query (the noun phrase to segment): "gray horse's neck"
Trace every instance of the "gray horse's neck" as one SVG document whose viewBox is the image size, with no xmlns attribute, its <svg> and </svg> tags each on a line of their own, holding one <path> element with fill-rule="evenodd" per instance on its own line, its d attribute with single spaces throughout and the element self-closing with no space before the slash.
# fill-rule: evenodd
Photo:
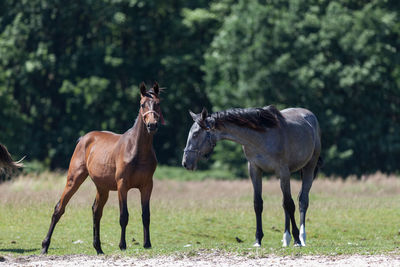
<svg viewBox="0 0 400 267">
<path fill-rule="evenodd" d="M 242 145 L 246 147 L 256 146 L 260 143 L 259 136 L 258 134 L 254 134 L 254 131 L 244 127 L 240 127 L 233 124 L 227 123 L 220 129 L 216 131 L 216 137 L 217 141 L 222 140 L 229 140 L 237 143 Z"/>
</svg>

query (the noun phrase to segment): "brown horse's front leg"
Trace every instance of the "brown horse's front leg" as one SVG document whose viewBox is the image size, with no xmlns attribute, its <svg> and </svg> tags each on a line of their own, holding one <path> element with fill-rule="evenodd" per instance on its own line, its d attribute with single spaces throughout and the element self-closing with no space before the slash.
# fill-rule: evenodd
<svg viewBox="0 0 400 267">
<path fill-rule="evenodd" d="M 128 223 L 129 217 L 129 215 L 127 205 L 127 189 L 120 183 L 118 186 L 119 208 L 120 206 L 120 219 L 121 233 L 121 237 L 119 246 L 121 250 L 126 250 L 126 227 Z"/>
<path fill-rule="evenodd" d="M 150 233 L 149 229 L 150 221 L 150 199 L 153 186 L 153 185 L 152 181 L 151 183 L 144 187 L 140 189 L 141 195 L 142 215 L 143 230 L 144 236 L 144 248 L 151 248 Z"/>
</svg>

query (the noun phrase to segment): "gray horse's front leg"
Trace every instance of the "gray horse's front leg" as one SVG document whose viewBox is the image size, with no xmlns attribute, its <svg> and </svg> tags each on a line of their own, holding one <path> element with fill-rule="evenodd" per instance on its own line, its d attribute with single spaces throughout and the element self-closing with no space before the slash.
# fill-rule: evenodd
<svg viewBox="0 0 400 267">
<path fill-rule="evenodd" d="M 248 165 L 249 172 L 253 186 L 254 192 L 254 208 L 256 216 L 256 232 L 255 236 L 256 240 L 254 244 L 255 247 L 260 247 L 261 245 L 261 241 L 264 235 L 263 233 L 262 226 L 262 213 L 263 209 L 262 190 L 262 172 L 260 168 L 249 162 Z"/>
</svg>

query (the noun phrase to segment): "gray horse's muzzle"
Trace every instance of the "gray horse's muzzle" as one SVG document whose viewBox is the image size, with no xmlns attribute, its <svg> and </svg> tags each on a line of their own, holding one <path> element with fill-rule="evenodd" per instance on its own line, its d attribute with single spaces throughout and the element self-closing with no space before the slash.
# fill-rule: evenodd
<svg viewBox="0 0 400 267">
<path fill-rule="evenodd" d="M 188 152 L 184 152 L 182 162 L 182 166 L 188 170 L 195 170 L 197 167 L 197 160 L 193 157 L 189 157 L 188 154 L 194 153 L 190 151 Z"/>
</svg>

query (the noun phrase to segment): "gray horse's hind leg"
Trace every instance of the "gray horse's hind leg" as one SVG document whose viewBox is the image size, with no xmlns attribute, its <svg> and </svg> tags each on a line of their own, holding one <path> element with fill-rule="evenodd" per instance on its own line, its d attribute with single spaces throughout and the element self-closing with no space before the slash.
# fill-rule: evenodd
<svg viewBox="0 0 400 267">
<path fill-rule="evenodd" d="M 291 241 L 290 226 L 290 216 L 288 212 L 284 207 L 285 217 L 285 233 L 284 231 L 282 242 L 283 242 L 282 246 L 285 247 L 289 246 Z"/>
<path fill-rule="evenodd" d="M 257 247 L 261 246 L 261 241 L 264 235 L 263 233 L 262 226 L 262 213 L 263 209 L 262 190 L 262 172 L 260 168 L 249 162 L 248 165 L 249 172 L 253 186 L 254 192 L 254 208 L 256 216 L 256 236 L 255 234 L 256 240 L 254 246 Z"/>
<path fill-rule="evenodd" d="M 300 222 L 300 231 L 299 236 L 302 247 L 306 245 L 306 240 L 305 221 L 306 213 L 308 208 L 309 202 L 309 192 L 311 188 L 313 182 L 315 170 L 317 164 L 317 160 L 312 160 L 303 168 L 301 172 L 302 176 L 302 185 L 301 189 L 299 193 L 299 200 Z"/>
<path fill-rule="evenodd" d="M 294 245 L 301 245 L 299 238 L 299 230 L 296 224 L 294 215 L 295 211 L 295 205 L 291 195 L 290 182 L 290 171 L 286 168 L 282 168 L 279 172 L 280 184 L 283 195 L 283 207 L 285 211 L 285 231 L 283 237 L 283 246 L 288 246 L 290 243 L 290 227 L 289 218 L 292 225 L 292 234 L 294 238 Z"/>
</svg>

